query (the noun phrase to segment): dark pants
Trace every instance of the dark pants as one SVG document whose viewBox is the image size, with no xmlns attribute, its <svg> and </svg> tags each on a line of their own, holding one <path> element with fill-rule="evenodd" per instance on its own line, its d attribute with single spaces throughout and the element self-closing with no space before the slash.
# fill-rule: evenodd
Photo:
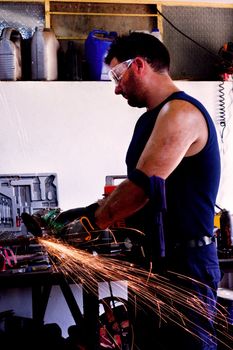
<svg viewBox="0 0 233 350">
<path fill-rule="evenodd" d="M 181 248 L 174 250 L 168 255 L 166 276 L 169 280 L 173 292 L 175 288 L 182 288 L 186 291 L 190 291 L 186 303 L 184 300 L 180 305 L 178 300 L 174 302 L 174 296 L 164 298 L 164 293 L 161 293 L 161 300 L 170 307 L 174 307 L 173 321 L 166 319 L 166 312 L 162 313 L 161 317 L 149 308 L 148 309 L 144 306 L 138 308 L 134 326 L 134 349 L 147 350 L 169 350 L 176 347 L 180 350 L 217 350 L 215 331 L 213 323 L 214 319 L 214 313 L 216 302 L 217 287 L 220 280 L 220 273 L 215 243 L 206 246 L 195 248 Z M 203 302 L 195 309 L 192 307 L 197 303 L 197 299 Z M 178 295 L 182 290 L 178 289 L 176 294 Z M 190 277 L 189 279 L 181 277 L 186 276 Z M 162 319 L 163 315 L 165 318 L 164 322 Z M 148 343 L 151 344 L 148 349 Z M 168 272 L 173 271 L 173 273 Z"/>
</svg>

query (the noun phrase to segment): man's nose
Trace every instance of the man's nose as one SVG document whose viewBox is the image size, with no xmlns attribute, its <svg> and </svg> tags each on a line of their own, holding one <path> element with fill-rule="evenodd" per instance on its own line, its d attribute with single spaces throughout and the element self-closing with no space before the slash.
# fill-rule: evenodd
<svg viewBox="0 0 233 350">
<path fill-rule="evenodd" d="M 115 88 L 115 93 L 116 95 L 121 94 L 122 90 L 120 86 L 120 83 L 118 83 Z"/>
</svg>

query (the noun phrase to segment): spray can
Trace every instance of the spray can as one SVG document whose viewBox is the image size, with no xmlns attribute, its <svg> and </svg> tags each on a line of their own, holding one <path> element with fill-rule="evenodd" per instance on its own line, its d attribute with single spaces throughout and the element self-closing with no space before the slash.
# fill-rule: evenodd
<svg viewBox="0 0 233 350">
<path fill-rule="evenodd" d="M 223 209 L 221 213 L 220 220 L 220 240 L 219 244 L 221 249 L 230 249 L 232 246 L 232 234 L 231 221 L 231 217 L 229 211 Z"/>
</svg>

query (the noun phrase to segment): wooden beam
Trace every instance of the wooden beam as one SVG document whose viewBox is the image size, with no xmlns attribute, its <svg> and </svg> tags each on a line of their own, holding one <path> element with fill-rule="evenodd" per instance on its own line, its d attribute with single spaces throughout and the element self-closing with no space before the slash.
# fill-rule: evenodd
<svg viewBox="0 0 233 350">
<path fill-rule="evenodd" d="M 45 27 L 47 28 L 51 28 L 51 24 L 50 11 L 50 2 L 49 0 L 45 0 Z"/>
<path fill-rule="evenodd" d="M 121 13 L 112 13 L 94 12 L 63 12 L 57 11 L 59 12 L 53 11 L 49 11 L 50 15 L 60 15 L 85 16 L 112 16 L 131 17 L 156 17 L 160 15 L 156 14 L 152 14 L 154 13 L 148 14 L 143 14 Z"/>
<path fill-rule="evenodd" d="M 159 30 L 162 38 L 163 38 L 163 20 L 162 16 L 158 15 L 157 24 Z M 162 7 L 161 5 L 157 5 L 157 8 L 160 13 L 162 13 Z"/>
</svg>

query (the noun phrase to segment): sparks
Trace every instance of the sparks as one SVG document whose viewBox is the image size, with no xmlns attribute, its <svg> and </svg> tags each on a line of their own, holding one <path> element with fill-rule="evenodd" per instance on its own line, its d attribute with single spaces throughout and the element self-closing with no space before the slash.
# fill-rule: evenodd
<svg viewBox="0 0 233 350">
<path fill-rule="evenodd" d="M 76 284 L 81 283 L 86 289 L 92 293 L 96 293 L 96 283 L 103 281 L 127 281 L 129 302 L 134 303 L 136 297 L 140 302 L 140 304 L 148 308 L 158 315 L 165 322 L 172 322 L 184 329 L 195 337 L 199 337 L 191 330 L 195 323 L 179 310 L 179 306 L 190 310 L 198 315 L 207 319 L 213 318 L 216 326 L 217 332 L 221 335 L 220 339 L 215 335 L 211 335 L 213 342 L 219 341 L 226 349 L 231 349 L 231 346 L 227 344 L 227 341 L 233 341 L 233 337 L 228 333 L 228 324 L 224 308 L 219 304 L 212 310 L 206 307 L 205 303 L 196 296 L 192 290 L 188 290 L 174 285 L 168 278 L 155 274 L 126 261 L 122 261 L 108 256 L 95 255 L 50 236 L 47 238 L 38 238 L 39 242 L 47 251 L 50 256 L 56 270 L 68 277 Z M 182 275 L 177 275 L 178 278 L 191 280 L 190 278 Z M 209 332 L 202 329 L 205 334 L 209 336 Z M 192 279 L 192 281 L 201 285 L 201 283 Z M 223 342 L 222 338 L 226 339 Z"/>
</svg>

